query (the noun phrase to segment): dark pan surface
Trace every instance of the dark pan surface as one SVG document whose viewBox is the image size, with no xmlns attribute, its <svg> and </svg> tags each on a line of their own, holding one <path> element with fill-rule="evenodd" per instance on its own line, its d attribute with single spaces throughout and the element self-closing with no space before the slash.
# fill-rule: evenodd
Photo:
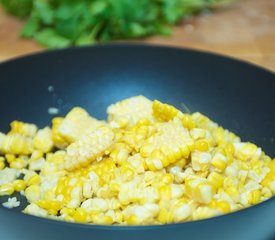
<svg viewBox="0 0 275 240">
<path fill-rule="evenodd" d="M 105 108 L 110 104 L 127 97 L 141 94 L 152 99 L 159 99 L 172 104 L 182 109 L 182 102 L 193 112 L 199 111 L 205 114 L 218 123 L 236 133 L 245 141 L 251 141 L 262 147 L 268 155 L 275 157 L 275 108 L 274 104 L 275 82 L 275 75 L 263 69 L 242 62 L 211 54 L 188 50 L 164 47 L 156 47 L 140 45 L 107 45 L 93 47 L 69 49 L 44 53 L 22 58 L 0 64 L 0 106 L 1 112 L 0 131 L 7 131 L 11 121 L 15 119 L 35 123 L 42 127 L 49 124 L 52 116 L 48 114 L 48 107 L 58 107 L 62 116 L 71 108 L 78 105 L 85 108 L 93 115 L 99 118 L 106 118 Z M 151 227 L 111 227 L 89 226 L 57 222 L 24 215 L 12 210 L 7 210 L 0 206 L 0 224 L 1 228 L 0 239 L 60 239 L 127 240 L 210 239 L 242 239 L 259 240 L 272 239 L 275 235 L 275 198 L 254 207 L 228 215 L 207 220 L 188 223 Z M 49 86 L 53 87 L 55 91 L 48 91 Z"/>
</svg>

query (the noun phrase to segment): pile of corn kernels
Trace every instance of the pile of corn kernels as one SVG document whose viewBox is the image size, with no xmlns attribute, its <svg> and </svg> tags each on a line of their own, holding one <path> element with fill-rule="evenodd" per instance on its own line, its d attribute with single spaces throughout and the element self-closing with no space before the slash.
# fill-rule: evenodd
<svg viewBox="0 0 275 240">
<path fill-rule="evenodd" d="M 83 108 L 75 107 L 64 117 L 54 117 L 51 126 L 39 130 L 36 125 L 17 121 L 11 122 L 11 130 L 6 134 L 0 133 L 0 196 L 11 195 L 15 192 L 19 192 L 27 198 L 28 204 L 22 212 L 37 216 L 79 223 L 133 225 L 162 224 L 180 222 L 202 219 L 232 212 L 259 203 L 272 197 L 275 192 L 275 162 L 253 143 L 241 142 L 239 137 L 221 127 L 200 113 L 186 114 L 170 105 L 148 99 L 138 95 L 107 107 L 108 121 L 100 121 L 92 117 Z M 6 207 L 18 207 L 20 203 L 14 197 L 2 205 Z"/>
</svg>

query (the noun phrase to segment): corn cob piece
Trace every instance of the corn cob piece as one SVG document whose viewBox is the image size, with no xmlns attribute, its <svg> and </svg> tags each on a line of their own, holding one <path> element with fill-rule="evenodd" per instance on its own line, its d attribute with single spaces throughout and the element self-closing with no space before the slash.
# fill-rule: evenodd
<svg viewBox="0 0 275 240">
<path fill-rule="evenodd" d="M 21 122 L 22 121 L 14 121 L 10 124 L 11 128 L 11 132 L 10 130 L 9 134 L 20 134 L 27 137 L 32 137 L 36 134 L 37 130 L 37 126 L 33 124 Z"/>
<path fill-rule="evenodd" d="M 78 168 L 82 166 L 87 166 L 91 162 L 95 160 L 103 155 L 105 150 L 109 148 L 113 142 L 114 134 L 110 128 L 106 127 L 100 127 L 87 134 L 84 134 L 80 139 L 68 146 L 67 151 L 67 155 L 65 159 L 65 168 L 68 170 L 72 170 Z"/>
<path fill-rule="evenodd" d="M 157 130 L 155 134 L 154 134 L 146 140 L 140 150 L 141 155 L 146 158 L 146 163 L 149 169 L 154 171 L 159 170 L 177 161 L 182 158 L 187 158 L 190 153 L 190 148 L 194 145 L 193 141 L 188 132 L 180 123 L 176 122 L 166 122 L 157 124 Z"/>
<path fill-rule="evenodd" d="M 174 119 L 174 117 L 175 117 L 181 113 L 179 110 L 172 106 L 168 104 L 161 103 L 160 101 L 156 100 L 154 100 L 152 105 L 153 113 L 154 117 L 163 121 L 168 121 Z"/>
<path fill-rule="evenodd" d="M 68 143 L 72 143 L 78 139 L 83 135 L 95 129 L 100 126 L 104 125 L 104 123 L 92 117 L 83 109 L 79 107 L 75 107 L 69 112 L 59 126 L 58 129 L 59 134 L 64 138 L 65 138 Z"/>
<path fill-rule="evenodd" d="M 5 154 L 19 154 L 26 155 L 31 153 L 33 149 L 32 143 L 32 139 L 23 135 L 17 133 L 6 135 L 3 139 L 2 137 L 2 142 L 0 146 L 0 152 L 1 152 Z"/>
<path fill-rule="evenodd" d="M 52 119 L 52 140 L 54 144 L 54 146 L 58 148 L 63 149 L 69 145 L 69 143 L 61 134 L 59 130 L 59 127 L 62 123 L 64 119 L 65 118 L 59 117 L 57 117 Z"/>
<path fill-rule="evenodd" d="M 116 103 L 111 105 L 107 108 L 108 117 L 108 121 L 109 121 L 112 127 L 119 127 L 132 126 L 138 121 L 143 118 L 146 118 L 152 121 L 153 120 L 152 109 L 152 101 L 151 101 L 143 96 L 135 96 L 137 97 L 132 97 Z"/>
<path fill-rule="evenodd" d="M 51 129 L 48 127 L 45 128 L 40 130 L 39 130 L 33 139 L 33 144 L 34 148 L 43 152 L 46 153 L 51 151 L 53 147 L 52 134 Z"/>
<path fill-rule="evenodd" d="M 152 124 L 148 119 L 140 119 L 138 122 L 128 129 L 125 132 L 120 140 L 122 141 L 120 142 L 126 143 L 129 148 L 138 152 L 140 148 L 144 143 L 145 140 L 153 134 L 156 130 L 154 126 Z"/>
</svg>

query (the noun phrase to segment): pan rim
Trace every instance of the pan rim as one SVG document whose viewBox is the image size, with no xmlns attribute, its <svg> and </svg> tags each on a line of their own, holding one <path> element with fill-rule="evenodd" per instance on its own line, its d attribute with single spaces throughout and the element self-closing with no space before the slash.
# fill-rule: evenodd
<svg viewBox="0 0 275 240">
<path fill-rule="evenodd" d="M 216 57 L 221 58 L 225 60 L 229 60 L 237 63 L 246 65 L 248 67 L 252 67 L 270 74 L 275 76 L 275 69 L 273 72 L 272 70 L 256 64 L 248 61 L 244 59 L 240 59 L 236 57 L 213 51 L 207 50 L 198 49 L 190 47 L 181 47 L 159 44 L 143 43 L 117 42 L 119 43 L 114 43 L 98 44 L 90 46 L 76 46 L 65 48 L 55 49 L 41 50 L 33 53 L 29 53 L 22 55 L 13 57 L 3 61 L 0 61 L 0 67 L 9 64 L 20 61 L 28 60 L 30 58 L 34 58 L 46 56 L 50 55 L 54 53 L 59 53 L 73 51 L 86 50 L 98 48 L 144 48 L 168 50 L 186 52 L 211 56 L 212 57 Z"/>
</svg>

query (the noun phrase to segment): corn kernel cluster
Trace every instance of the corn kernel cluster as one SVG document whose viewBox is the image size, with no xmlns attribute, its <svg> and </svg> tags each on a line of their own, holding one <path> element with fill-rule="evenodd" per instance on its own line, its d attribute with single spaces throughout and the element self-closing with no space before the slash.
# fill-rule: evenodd
<svg viewBox="0 0 275 240">
<path fill-rule="evenodd" d="M 107 107 L 108 121 L 100 121 L 92 117 L 83 109 L 79 107 L 74 108 L 64 117 L 57 117 L 52 120 L 52 126 L 39 129 L 33 124 L 17 121 L 11 122 L 11 130 L 6 134 L 0 132 L 0 196 L 11 195 L 15 192 L 19 192 L 27 198 L 28 204 L 23 212 L 32 215 L 73 222 L 92 224 L 118 224 L 127 225 L 164 224 L 202 219 L 224 214 L 254 205 L 270 198 L 275 194 L 275 162 L 253 143 L 241 142 L 240 138 L 219 126 L 201 113 L 186 114 L 172 106 L 156 100 L 152 101 L 142 96 L 136 96 Z M 19 206 L 15 199 L 11 200 L 6 206 Z"/>
</svg>

